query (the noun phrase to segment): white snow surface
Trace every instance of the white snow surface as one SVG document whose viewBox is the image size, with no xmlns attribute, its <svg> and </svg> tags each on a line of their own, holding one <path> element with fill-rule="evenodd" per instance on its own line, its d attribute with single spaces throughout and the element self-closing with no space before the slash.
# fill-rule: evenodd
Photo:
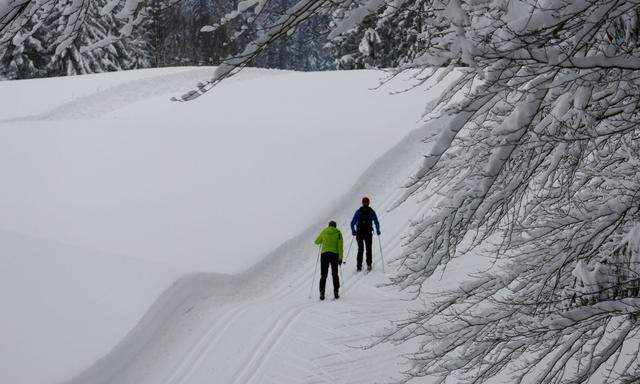
<svg viewBox="0 0 640 384">
<path fill-rule="evenodd" d="M 312 240 L 329 219 L 334 219 L 349 240 L 348 223 L 362 196 L 369 195 L 382 223 L 384 258 L 397 256 L 407 220 L 420 211 L 412 200 L 389 213 L 385 212 L 402 193 L 398 187 L 420 163 L 428 128 L 415 129 L 424 106 L 439 88 L 424 92 L 424 86 L 395 96 L 388 92 L 406 88 L 413 82 L 405 77 L 374 91 L 382 72 L 370 71 L 306 73 L 248 69 L 198 100 L 187 103 L 172 103 L 167 100 L 210 74 L 210 67 L 137 71 L 67 78 L 0 83 L 0 100 L 11 109 L 0 111 L 0 174 L 3 178 L 0 200 L 0 301 L 4 304 L 0 330 L 0 383 L 306 383 L 317 382 L 372 383 L 399 376 L 401 356 L 411 345 L 359 349 L 392 318 L 401 317 L 406 304 L 395 290 L 377 287 L 386 281 L 377 251 L 372 274 L 354 274 L 355 243 L 345 265 L 341 300 L 318 303 L 316 286 L 312 286 L 313 299 L 308 297 L 317 252 Z M 447 273 L 472 268 L 452 264 Z"/>
<path fill-rule="evenodd" d="M 371 91 L 382 74 L 374 72 L 333 72 L 306 74 L 271 71 L 247 71 L 220 87 L 207 98 L 188 103 L 169 102 L 167 98 L 206 74 L 201 68 L 188 72 L 181 71 L 133 80 L 63 104 L 46 113 L 5 121 L 0 132 L 0 172 L 6 180 L 0 194 L 0 228 L 92 249 L 176 265 L 190 271 L 238 273 L 256 262 L 272 249 L 322 217 L 323 211 L 352 185 L 354 180 L 373 160 L 415 127 L 424 103 L 417 90 L 390 97 L 390 88 Z M 42 93 L 61 90 L 63 81 L 53 86 L 48 79 Z M 1 96 L 3 100 L 20 91 L 22 82 L 13 82 L 15 90 Z M 70 78 L 68 88 L 76 82 L 96 82 L 95 78 Z M 23 115 L 29 115 L 28 104 L 22 104 Z"/>
</svg>

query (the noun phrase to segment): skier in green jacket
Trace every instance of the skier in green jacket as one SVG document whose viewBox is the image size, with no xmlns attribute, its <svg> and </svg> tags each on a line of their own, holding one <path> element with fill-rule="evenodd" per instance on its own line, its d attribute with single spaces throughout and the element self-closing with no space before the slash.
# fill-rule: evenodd
<svg viewBox="0 0 640 384">
<path fill-rule="evenodd" d="M 325 288 L 329 265 L 331 265 L 335 300 L 339 298 L 339 289 L 340 285 L 339 278 L 339 266 L 343 260 L 343 237 L 341 232 L 337 228 L 335 221 L 330 221 L 327 227 L 320 233 L 314 243 L 322 246 L 321 251 L 321 264 L 320 293 L 320 300 L 324 300 L 325 296 Z"/>
</svg>

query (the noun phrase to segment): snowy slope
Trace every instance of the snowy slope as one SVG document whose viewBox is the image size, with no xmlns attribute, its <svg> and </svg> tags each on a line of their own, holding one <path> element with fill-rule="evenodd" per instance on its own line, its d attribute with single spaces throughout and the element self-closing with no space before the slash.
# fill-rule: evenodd
<svg viewBox="0 0 640 384">
<path fill-rule="evenodd" d="M 224 356 L 239 363 L 258 340 L 271 349 L 272 338 L 289 339 L 291 329 L 274 334 L 265 331 L 311 314 L 306 296 L 313 265 L 312 236 L 330 217 L 339 219 L 343 228 L 362 194 L 369 194 L 380 211 L 423 151 L 416 136 L 387 157 L 349 191 L 357 177 L 377 157 L 415 127 L 425 101 L 418 90 L 390 97 L 389 90 L 406 88 L 407 81 L 397 80 L 393 86 L 371 91 L 381 74 L 371 71 L 309 74 L 248 70 L 206 97 L 187 104 L 168 103 L 168 97 L 190 86 L 210 69 L 164 70 L 135 77 L 135 72 L 43 81 L 41 90 L 32 82 L 1 83 L 0 98 L 10 101 L 14 95 L 34 94 L 50 103 L 51 92 L 59 104 L 17 104 L 0 124 L 0 172 L 6 182 L 0 193 L 0 229 L 7 240 L 0 242 L 2 291 L 23 292 L 7 302 L 2 338 L 0 381 L 28 383 L 55 382 L 70 377 L 106 353 L 75 382 L 154 382 L 161 375 L 173 380 L 187 371 L 189 376 L 197 375 L 192 365 L 218 369 L 202 362 L 225 352 L 214 346 L 237 344 L 246 352 Z M 285 243 L 261 262 L 237 276 L 197 275 L 179 280 L 152 305 L 159 292 L 177 278 L 191 272 L 238 273 L 311 224 L 314 228 Z M 387 218 L 389 252 L 397 252 L 402 225 L 392 226 Z M 222 334 L 243 334 L 248 329 L 255 331 L 244 339 L 222 340 Z M 269 353 L 245 356 L 265 367 Z M 404 223 L 412 210 L 400 211 L 395 222 Z M 239 366 L 223 363 L 228 375 Z M 246 381 L 247 372 L 237 373 L 239 382 Z M 258 318 L 262 327 L 246 322 Z M 360 289 L 372 289 L 372 279 Z M 43 303 L 55 303 L 56 311 Z M 141 321 L 123 338 L 146 311 Z M 45 288 L 50 299 L 42 299 Z M 312 337 L 326 337 L 321 331 Z"/>
<path fill-rule="evenodd" d="M 184 72 L 132 81 L 68 103 L 24 121 L 5 121 L 0 132 L 0 173 L 6 176 L 7 184 L 0 193 L 0 228 L 98 250 L 177 265 L 191 270 L 230 273 L 239 272 L 315 220 L 325 207 L 346 191 L 353 181 L 375 158 L 414 128 L 424 104 L 417 90 L 391 97 L 389 86 L 375 92 L 368 89 L 376 85 L 381 73 L 369 72 L 300 74 L 272 71 L 247 71 L 203 100 L 184 104 L 168 102 L 167 98 L 205 74 L 198 68 L 190 77 Z M 406 86 L 399 81 L 395 89 Z"/>
<path fill-rule="evenodd" d="M 371 165 L 350 190 L 337 203 L 325 219 L 295 238 L 282 245 L 260 263 L 242 274 L 230 277 L 199 275 L 184 279 L 165 293 L 137 327 L 108 355 L 67 383 L 363 383 L 384 382 L 400 375 L 403 353 L 411 351 L 412 344 L 398 346 L 384 345 L 371 349 L 363 349 L 390 319 L 402 318 L 408 303 L 402 301 L 403 295 L 391 289 L 377 287 L 386 281 L 382 273 L 379 255 L 375 255 L 375 271 L 368 275 L 354 273 L 355 248 L 351 249 L 344 271 L 342 299 L 337 302 L 318 303 L 316 283 L 311 286 L 317 252 L 312 242 L 317 232 L 329 218 L 336 219 L 344 231 L 360 197 L 364 194 L 371 196 L 383 222 L 383 246 L 387 259 L 400 253 L 401 234 L 406 230 L 407 219 L 420 212 L 414 200 L 389 213 L 385 211 L 395 200 L 400 192 L 397 187 L 411 172 L 425 149 L 420 139 L 429 133 L 426 127 L 413 132 Z M 473 264 L 455 261 L 448 269 L 448 274 L 462 280 L 466 272 L 476 270 Z M 433 288 L 438 290 L 456 283 L 453 278 L 447 281 L 435 281 Z"/>
<path fill-rule="evenodd" d="M 311 287 L 317 250 L 311 242 L 323 225 L 318 224 L 281 246 L 256 266 L 241 274 L 229 277 L 202 274 L 185 278 L 165 292 L 139 325 L 108 355 L 68 383 L 325 383 L 366 383 L 383 382 L 399 376 L 402 353 L 410 351 L 411 345 L 394 346 L 388 345 L 362 350 L 390 319 L 402 318 L 408 303 L 403 301 L 404 296 L 392 289 L 378 288 L 386 280 L 381 270 L 381 260 L 377 251 L 374 256 L 374 271 L 369 274 L 355 272 L 355 245 L 351 249 L 343 273 L 342 299 L 320 303 L 317 298 L 317 278 Z M 416 201 L 411 201 L 388 214 L 386 210 L 398 196 L 397 184 L 408 176 L 424 149 L 420 140 L 428 131 L 418 129 L 375 162 L 326 217 L 335 219 L 346 234 L 347 224 L 360 197 L 365 193 L 371 196 L 380 217 L 384 232 L 382 245 L 387 258 L 396 256 L 400 250 L 401 235 L 406 229 L 406 219 L 417 212 Z M 451 266 L 451 273 L 472 269 L 472 264 L 461 267 Z"/>
</svg>

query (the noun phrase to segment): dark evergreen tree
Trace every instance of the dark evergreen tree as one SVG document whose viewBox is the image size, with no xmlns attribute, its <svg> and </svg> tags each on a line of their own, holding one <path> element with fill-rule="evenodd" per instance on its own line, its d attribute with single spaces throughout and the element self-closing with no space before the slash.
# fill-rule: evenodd
<svg viewBox="0 0 640 384">
<path fill-rule="evenodd" d="M 251 12 L 238 12 L 238 7 L 245 4 L 236 0 L 215 1 L 211 0 L 87 0 L 81 1 L 54 0 L 45 2 L 32 2 L 14 22 L 4 23 L 0 14 L 0 24 L 4 33 L 0 35 L 0 74 L 6 78 L 24 78 L 80 74 L 148 67 L 191 65 L 217 65 L 227 58 L 238 54 L 244 46 L 262 34 L 277 18 L 279 14 L 296 2 L 291 0 L 264 3 L 265 7 Z M 305 70 L 325 69 L 330 67 L 329 52 L 323 49 L 328 22 L 326 18 L 317 17 L 266 51 L 264 55 L 252 61 L 251 65 L 263 67 Z M 8 17 L 14 14 L 0 8 Z"/>
<path fill-rule="evenodd" d="M 174 27 L 173 22 L 175 15 L 175 7 L 178 4 L 171 0 L 149 0 L 148 4 L 146 8 L 147 17 L 144 24 L 144 33 L 148 46 L 151 63 L 152 67 L 162 67 L 167 65 L 169 61 L 168 55 L 169 53 L 168 46 L 169 38 Z"/>
<path fill-rule="evenodd" d="M 391 68 L 400 66 L 410 63 L 422 52 L 426 49 L 429 34 L 426 23 L 436 15 L 428 1 L 419 0 L 388 3 L 383 5 L 375 11 L 366 16 L 360 23 L 344 32 L 333 38 L 329 44 L 336 68 L 341 69 L 359 69 L 372 67 L 379 68 Z M 339 23 L 351 14 L 339 9 L 334 15 L 334 22 Z M 357 8 L 357 4 L 353 4 L 349 11 Z"/>
</svg>

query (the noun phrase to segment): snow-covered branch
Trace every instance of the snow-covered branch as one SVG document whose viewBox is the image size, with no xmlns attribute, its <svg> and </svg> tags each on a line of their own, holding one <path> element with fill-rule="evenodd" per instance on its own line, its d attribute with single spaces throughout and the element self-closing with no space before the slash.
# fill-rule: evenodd
<svg viewBox="0 0 640 384">
<path fill-rule="evenodd" d="M 228 58 L 221 63 L 216 70 L 212 78 L 208 82 L 199 83 L 196 89 L 191 90 L 184 94 L 179 98 L 171 98 L 175 101 L 190 101 L 202 95 L 210 90 L 216 85 L 225 79 L 233 75 L 245 67 L 264 50 L 269 46 L 282 37 L 286 35 L 318 12 L 325 6 L 331 5 L 331 0 L 302 0 L 293 7 L 289 9 L 271 25 L 265 28 L 264 33 L 252 42 L 247 45 L 241 53 Z"/>
</svg>

